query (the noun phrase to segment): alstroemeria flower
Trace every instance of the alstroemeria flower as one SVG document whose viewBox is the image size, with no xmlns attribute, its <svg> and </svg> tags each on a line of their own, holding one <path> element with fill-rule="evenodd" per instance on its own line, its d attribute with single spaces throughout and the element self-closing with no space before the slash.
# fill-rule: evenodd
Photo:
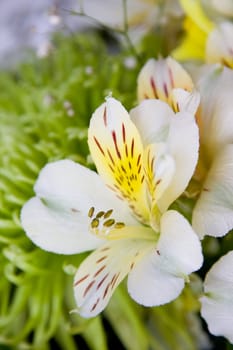
<svg viewBox="0 0 233 350">
<path fill-rule="evenodd" d="M 88 141 L 92 157 L 99 174 L 69 160 L 64 160 L 48 164 L 41 172 L 35 187 L 36 196 L 26 203 L 22 210 L 22 224 L 31 240 L 44 249 L 60 253 L 71 254 L 98 248 L 89 255 L 79 267 L 74 280 L 74 292 L 79 313 L 85 317 L 95 316 L 105 308 L 114 290 L 128 273 L 128 290 L 133 299 L 139 303 L 148 306 L 158 305 L 171 301 L 179 295 L 189 274 L 199 268 L 202 263 L 201 245 L 197 236 L 186 219 L 175 210 L 167 210 L 169 206 L 185 189 L 194 171 L 198 155 L 198 131 L 193 115 L 181 111 L 175 119 L 174 113 L 166 103 L 154 100 L 144 101 L 129 114 L 119 102 L 112 98 L 107 98 L 106 102 L 95 111 L 90 122 Z"/>
<path fill-rule="evenodd" d="M 202 190 L 193 211 L 193 226 L 197 233 L 202 237 L 205 235 L 218 236 L 222 236 L 233 228 L 233 122 L 232 124 L 233 116 L 232 102 L 233 96 L 233 72 L 231 69 L 214 66 L 200 81 L 198 86 L 201 96 L 201 102 L 197 117 L 200 133 L 200 157 L 195 177 L 202 185 Z"/>
<path fill-rule="evenodd" d="M 204 289 L 205 295 L 201 299 L 201 313 L 202 317 L 206 320 L 210 333 L 219 336 L 223 336 L 227 338 L 229 342 L 233 343 L 233 251 L 230 251 L 224 256 L 219 259 L 212 267 L 207 274 L 204 283 Z"/>
<path fill-rule="evenodd" d="M 229 21 L 223 21 L 219 23 L 215 23 L 207 17 L 203 10 L 199 0 L 180 0 L 181 5 L 184 10 L 187 17 L 184 19 L 184 27 L 186 34 L 181 44 L 173 52 L 172 56 L 179 60 L 200 59 L 205 61 L 208 63 L 221 63 L 226 66 L 233 68 L 233 43 L 232 39 L 233 35 L 233 24 Z"/>
<path fill-rule="evenodd" d="M 176 112 L 184 110 L 188 111 L 194 115 L 200 102 L 199 94 L 194 90 L 194 86 L 191 77 L 179 63 L 170 57 L 169 58 L 156 60 L 152 59 L 148 60 L 141 70 L 138 76 L 138 100 L 141 101 L 145 99 L 158 99 L 164 101 L 170 105 L 173 109 Z"/>
<path fill-rule="evenodd" d="M 197 85 L 197 88 L 201 96 L 200 106 L 196 118 L 198 123 L 200 135 L 200 155 L 195 178 L 199 183 L 200 196 L 193 210 L 193 218 L 192 222 L 195 230 L 202 239 L 204 235 L 221 236 L 225 234 L 233 227 L 233 211 L 232 207 L 233 189 L 233 156 L 232 152 L 233 144 L 233 112 L 232 108 L 233 74 L 232 70 L 218 66 L 214 66 L 208 69 Z M 189 93 L 181 89 L 192 91 L 193 85 L 191 78 L 177 62 L 169 58 L 165 60 L 149 60 L 140 72 L 138 79 L 138 95 L 139 99 L 156 97 L 160 99 L 165 100 L 173 106 L 178 105 L 180 110 L 187 110 L 195 114 L 199 101 L 199 94 L 196 92 Z M 178 91 L 176 103 L 174 103 L 174 92 Z M 187 97 L 182 101 L 185 92 Z"/>
</svg>

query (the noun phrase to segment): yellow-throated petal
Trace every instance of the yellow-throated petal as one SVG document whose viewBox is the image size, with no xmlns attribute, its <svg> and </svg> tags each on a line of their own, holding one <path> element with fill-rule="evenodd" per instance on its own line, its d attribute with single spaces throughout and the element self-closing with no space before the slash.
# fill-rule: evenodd
<svg viewBox="0 0 233 350">
<path fill-rule="evenodd" d="M 140 132 L 145 147 L 153 143 L 164 142 L 168 147 L 168 151 L 175 161 L 176 168 L 171 182 L 165 190 L 159 201 L 158 206 L 163 213 L 173 201 L 181 195 L 187 186 L 192 176 L 196 166 L 198 157 L 199 141 L 198 127 L 197 126 L 193 115 L 185 111 L 175 114 L 167 104 L 159 100 L 149 99 L 141 102 L 140 105 L 135 108 L 131 111 L 131 117 Z"/>
<path fill-rule="evenodd" d="M 91 119 L 88 136 L 88 141 L 91 154 L 97 168 L 98 172 L 102 177 L 108 186 L 123 200 L 127 201 L 136 216 L 143 221 L 147 223 L 149 215 L 146 202 L 144 174 L 142 165 L 143 151 L 143 147 L 140 136 L 137 129 L 131 120 L 127 112 L 120 102 L 113 98 L 107 98 L 106 102 L 99 107 L 94 113 Z"/>
</svg>

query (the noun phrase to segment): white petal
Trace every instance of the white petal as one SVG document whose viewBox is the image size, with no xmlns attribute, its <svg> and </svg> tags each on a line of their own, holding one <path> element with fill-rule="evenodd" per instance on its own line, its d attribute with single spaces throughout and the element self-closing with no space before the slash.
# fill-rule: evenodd
<svg viewBox="0 0 233 350">
<path fill-rule="evenodd" d="M 149 254 L 144 257 L 129 274 L 128 279 L 128 291 L 131 296 L 136 302 L 145 306 L 158 306 L 169 302 L 173 300 L 178 297 L 182 290 L 184 286 L 184 279 L 181 277 L 177 277 L 160 268 L 158 251 L 157 253 L 155 246 Z"/>
<path fill-rule="evenodd" d="M 194 115 L 196 112 L 198 108 L 200 101 L 200 95 L 197 91 L 189 92 L 182 89 L 176 89 L 172 90 L 172 98 L 175 112 L 182 111 L 186 111 Z"/>
<path fill-rule="evenodd" d="M 232 344 L 233 342 L 233 333 L 232 329 L 233 319 L 233 250 L 218 260 L 213 266 L 207 274 L 204 284 L 204 291 L 206 295 L 201 298 L 201 313 L 202 317 L 206 320 L 210 332 L 215 335 L 222 336 L 226 337 Z"/>
<path fill-rule="evenodd" d="M 25 204 L 21 213 L 21 223 L 28 237 L 38 246 L 47 251 L 63 254 L 73 254 L 94 249 L 104 243 L 103 240 L 97 238 L 97 236 L 91 234 L 88 230 L 89 225 L 87 216 L 82 216 L 82 214 L 78 212 L 63 212 L 52 209 L 43 204 L 39 198 L 34 197 Z"/>
<path fill-rule="evenodd" d="M 225 235 L 230 230 L 233 228 L 233 157 L 233 145 L 227 145 L 223 150 L 216 155 L 216 158 L 210 169 L 204 184 L 203 189 L 194 209 L 192 223 L 194 228 L 200 237 L 202 238 L 207 235 L 218 237 Z"/>
<path fill-rule="evenodd" d="M 172 210 L 169 210 L 162 216 L 161 221 L 161 235 L 159 240 L 157 246 L 162 258 L 170 264 L 168 265 L 164 265 L 169 272 L 178 275 L 182 276 L 188 275 L 193 272 L 197 270 L 202 266 L 203 260 L 201 244 L 197 235 L 187 220 L 180 214 L 176 211 Z"/>
<path fill-rule="evenodd" d="M 211 70 L 204 74 L 203 78 L 199 82 L 198 87 L 201 94 L 201 103 L 198 115 L 198 121 L 200 132 L 201 143 L 205 153 L 205 157 L 211 162 L 215 155 L 225 144 L 233 142 L 233 125 L 232 121 L 233 119 L 232 98 L 233 84 L 233 70 L 226 68 L 222 68 L 218 66 L 214 66 Z"/>
<path fill-rule="evenodd" d="M 128 207 L 113 194 L 103 183 L 98 175 L 94 172 L 80 165 L 69 160 L 62 160 L 47 165 L 43 168 L 35 185 L 35 191 L 38 197 L 32 199 L 24 205 L 21 215 L 22 225 L 28 236 L 32 241 L 43 249 L 59 253 L 70 254 L 80 252 L 94 248 L 100 244 L 100 240 L 88 232 L 91 219 L 88 214 L 91 207 L 95 208 L 94 216 L 100 211 L 106 211 L 113 209 L 113 216 L 115 220 L 131 224 L 136 223 L 129 212 Z"/>
<path fill-rule="evenodd" d="M 198 128 L 195 121 L 194 116 L 186 112 L 181 112 L 176 114 L 171 123 L 167 140 L 169 153 L 172 155 L 175 161 L 176 170 L 172 180 L 168 187 L 163 194 L 158 204 L 162 213 L 166 210 L 171 203 L 181 195 L 187 186 L 194 172 L 197 162 L 198 158 L 199 140 Z"/>
<path fill-rule="evenodd" d="M 151 241 L 134 240 L 124 239 L 123 240 L 111 241 L 91 254 L 80 266 L 76 274 L 74 282 L 74 288 L 75 298 L 78 310 L 77 311 L 84 317 L 93 317 L 100 313 L 106 306 L 115 289 L 134 266 L 137 261 L 148 249 L 152 245 Z"/>
<path fill-rule="evenodd" d="M 163 304 L 169 302 L 177 297 L 184 287 L 184 280 L 187 275 L 201 267 L 203 259 L 201 251 L 201 246 L 198 238 L 187 221 L 177 211 L 168 211 L 161 217 L 161 235 L 156 248 L 151 249 L 151 252 L 144 257 L 129 274 L 128 281 L 128 289 L 130 294 L 137 302 L 146 306 L 153 306 Z"/>
<path fill-rule="evenodd" d="M 233 43 L 232 39 L 233 35 L 233 24 L 230 22 L 223 22 L 209 34 L 206 45 L 206 59 L 208 63 L 214 63 L 219 62 L 223 64 L 232 68 L 233 66 Z"/>
<path fill-rule="evenodd" d="M 114 193 L 107 188 L 98 174 L 83 166 L 70 160 L 61 160 L 47 165 L 42 169 L 34 188 L 37 196 L 46 200 L 51 207 L 58 208 L 69 212 L 71 208 L 78 210 L 86 215 L 91 207 L 95 207 L 95 211 L 114 209 L 114 215 L 117 215 L 116 219 L 119 220 L 124 218 L 127 223 L 133 223 L 135 222 L 129 213 L 127 205 L 117 198 Z"/>
<path fill-rule="evenodd" d="M 130 111 L 130 115 L 132 120 L 136 126 L 140 133 L 144 146 L 153 143 L 163 142 L 167 140 L 170 125 L 171 121 L 175 114 L 172 110 L 166 103 L 159 100 L 153 99 L 143 101 L 136 107 Z"/>
</svg>

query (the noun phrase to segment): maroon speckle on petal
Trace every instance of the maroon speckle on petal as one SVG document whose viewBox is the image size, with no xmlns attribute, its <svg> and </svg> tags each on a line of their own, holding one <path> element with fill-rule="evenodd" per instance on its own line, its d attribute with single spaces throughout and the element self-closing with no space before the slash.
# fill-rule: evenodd
<svg viewBox="0 0 233 350">
<path fill-rule="evenodd" d="M 100 250 L 102 251 L 106 251 L 110 249 L 110 247 L 105 247 Z"/>
<path fill-rule="evenodd" d="M 96 144 L 103 156 L 105 156 L 104 150 L 102 148 L 99 142 L 96 137 L 93 137 Z"/>
<path fill-rule="evenodd" d="M 107 127 L 107 112 L 106 107 L 105 105 L 103 117 L 105 127 Z"/>
<path fill-rule="evenodd" d="M 153 77 L 151 77 L 150 82 L 152 88 L 155 98 L 158 98 L 157 90 L 156 87 Z"/>
<path fill-rule="evenodd" d="M 93 306 L 91 310 L 92 311 L 94 311 L 98 304 L 100 300 L 100 298 L 98 298 L 96 302 Z"/>
<path fill-rule="evenodd" d="M 112 131 L 112 136 L 116 152 L 117 155 L 119 159 L 121 159 L 121 155 L 118 147 L 116 134 L 115 131 Z"/>
<path fill-rule="evenodd" d="M 86 275 L 74 283 L 74 286 L 76 286 L 87 279 L 89 276 L 89 274 Z"/>
<path fill-rule="evenodd" d="M 95 274 L 94 277 L 95 277 L 103 271 L 106 267 L 106 265 L 102 266 Z"/>
<path fill-rule="evenodd" d="M 123 123 L 122 122 L 122 136 L 124 144 L 126 140 L 126 136 L 125 127 Z"/>
<path fill-rule="evenodd" d="M 106 274 L 103 278 L 99 283 L 97 286 L 97 290 L 100 288 L 108 276 L 109 274 L 110 273 Z"/>
<path fill-rule="evenodd" d="M 108 155 L 113 165 L 115 165 L 115 163 L 111 153 L 108 149 L 107 151 Z"/>
<path fill-rule="evenodd" d="M 211 191 L 207 188 L 203 188 L 203 191 L 208 192 L 209 192 Z"/>
<path fill-rule="evenodd" d="M 175 85 L 174 83 L 173 74 L 171 69 L 169 66 L 168 73 L 169 71 L 169 75 L 171 86 L 173 89 Z"/>
<path fill-rule="evenodd" d="M 166 97 L 168 98 L 169 95 L 167 85 L 165 82 L 163 85 L 164 92 Z"/>
<path fill-rule="evenodd" d="M 133 159 L 134 151 L 134 139 L 133 137 L 131 144 L 131 156 Z"/>
<path fill-rule="evenodd" d="M 110 282 L 105 289 L 103 296 L 103 300 L 105 298 L 108 292 L 109 288 L 111 284 L 111 282 Z"/>
<path fill-rule="evenodd" d="M 96 263 L 100 263 L 101 262 L 107 258 L 107 255 L 103 256 L 96 261 Z"/>
<path fill-rule="evenodd" d="M 86 296 L 88 292 L 95 283 L 95 280 L 92 280 L 86 288 L 83 294 L 83 298 L 84 297 Z"/>
<path fill-rule="evenodd" d="M 112 290 L 113 289 L 116 283 L 116 282 L 120 275 L 120 271 L 119 273 L 114 275 L 111 282 L 112 286 Z"/>
</svg>

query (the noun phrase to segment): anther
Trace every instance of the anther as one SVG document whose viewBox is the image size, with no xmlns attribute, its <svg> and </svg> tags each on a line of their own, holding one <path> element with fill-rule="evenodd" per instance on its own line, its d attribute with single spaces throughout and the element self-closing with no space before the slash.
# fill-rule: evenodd
<svg viewBox="0 0 233 350">
<path fill-rule="evenodd" d="M 106 213 L 105 211 L 104 217 L 105 219 L 110 217 L 113 211 L 113 209 L 108 210 Z"/>
<path fill-rule="evenodd" d="M 104 211 L 101 211 L 97 213 L 96 217 L 97 219 L 100 218 L 105 214 Z"/>
<path fill-rule="evenodd" d="M 93 207 L 91 207 L 88 212 L 88 217 L 92 218 L 91 217 L 93 216 L 95 208 Z"/>
<path fill-rule="evenodd" d="M 118 228 L 122 228 L 126 226 L 125 225 L 123 222 L 119 222 L 115 223 L 115 226 L 114 227 L 118 229 Z"/>
<path fill-rule="evenodd" d="M 108 219 L 108 220 L 103 223 L 103 224 L 105 227 L 109 227 L 113 225 L 115 222 L 115 220 L 113 219 Z"/>
<path fill-rule="evenodd" d="M 93 229 L 98 227 L 99 225 L 99 219 L 96 218 L 92 220 L 91 225 L 91 226 Z"/>
</svg>

